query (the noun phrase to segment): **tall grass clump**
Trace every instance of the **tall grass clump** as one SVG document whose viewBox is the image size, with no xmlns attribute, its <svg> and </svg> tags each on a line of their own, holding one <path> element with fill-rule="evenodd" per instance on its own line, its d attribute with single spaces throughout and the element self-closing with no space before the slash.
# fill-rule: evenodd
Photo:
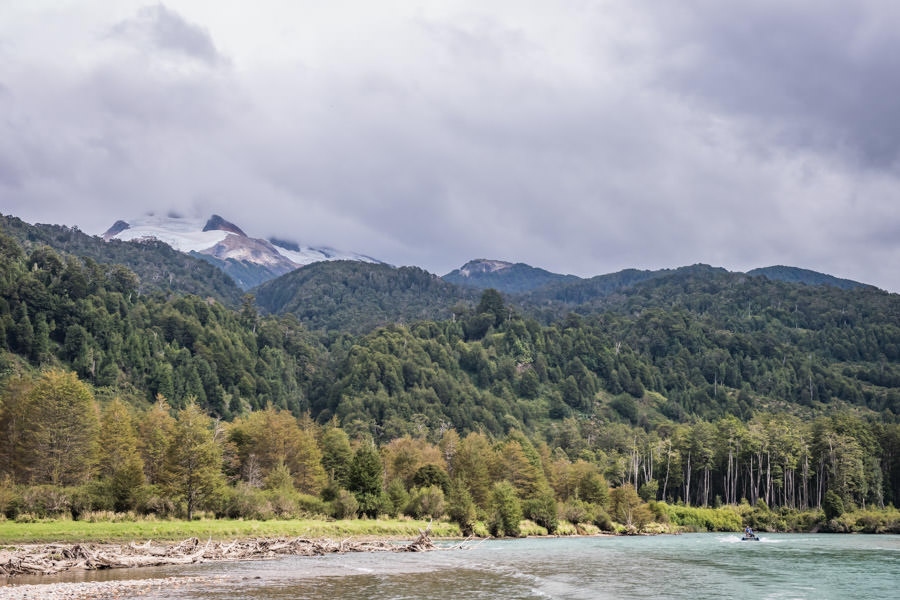
<svg viewBox="0 0 900 600">
<path fill-rule="evenodd" d="M 657 506 L 663 509 L 671 522 L 690 531 L 740 531 L 743 527 L 741 516 L 734 506 L 723 506 L 719 508 L 707 508 L 675 505 L 659 502 Z"/>
</svg>

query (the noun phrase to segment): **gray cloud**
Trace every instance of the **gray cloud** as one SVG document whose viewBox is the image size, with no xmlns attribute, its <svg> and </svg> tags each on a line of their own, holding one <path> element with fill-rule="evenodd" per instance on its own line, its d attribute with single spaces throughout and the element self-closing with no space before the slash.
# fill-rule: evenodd
<svg viewBox="0 0 900 600">
<path fill-rule="evenodd" d="M 150 46 L 154 50 L 161 50 L 174 53 L 213 65 L 225 61 L 217 49 L 208 31 L 201 27 L 189 22 L 177 13 L 162 4 L 142 8 L 134 17 L 121 21 L 110 28 L 110 36 Z"/>
<path fill-rule="evenodd" d="M 707 0 L 689 0 L 646 15 L 660 34 L 659 53 L 669 57 L 661 71 L 662 82 L 708 108 L 751 119 L 771 132 L 777 143 L 792 146 L 808 146 L 847 154 L 874 168 L 897 167 L 900 150 L 900 107 L 895 100 L 900 89 L 896 74 L 900 71 L 900 5 L 890 2 L 823 2 L 817 1 L 724 3 Z"/>
<path fill-rule="evenodd" d="M 597 5 L 575 2 L 488 7 L 474 2 L 454 13 L 398 2 L 396 12 L 361 9 L 355 17 L 324 6 L 303 9 L 265 4 L 261 11 L 209 10 L 199 3 L 131 8 L 117 17 L 98 11 L 77 28 L 50 30 L 47 19 L 17 23 L 22 44 L 0 46 L 0 110 L 0 181 L 3 210 L 30 220 L 72 223 L 99 233 L 115 220 L 153 211 L 227 216 L 253 235 L 276 235 L 363 252 L 396 264 L 417 264 L 441 274 L 476 256 L 522 261 L 562 272 L 591 275 L 628 267 L 655 268 L 706 262 L 741 270 L 771 264 L 795 264 L 900 290 L 894 259 L 900 258 L 897 157 L 899 136 L 890 73 L 897 58 L 893 5 L 874 2 L 835 8 L 828 3 L 762 3 L 726 7 L 698 0 L 665 7 L 657 3 L 615 2 Z"/>
</svg>

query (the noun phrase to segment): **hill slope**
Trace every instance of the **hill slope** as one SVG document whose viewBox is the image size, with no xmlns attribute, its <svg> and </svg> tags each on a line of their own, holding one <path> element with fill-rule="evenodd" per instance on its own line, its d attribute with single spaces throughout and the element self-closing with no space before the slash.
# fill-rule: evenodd
<svg viewBox="0 0 900 600">
<path fill-rule="evenodd" d="M 475 299 L 476 294 L 446 282 L 436 276 L 416 267 L 395 268 L 388 265 L 346 261 L 331 261 L 311 264 L 261 285 L 253 290 L 258 306 L 270 313 L 278 314 L 291 313 L 312 329 L 338 329 L 362 333 L 383 324 L 426 320 L 439 320 L 451 317 L 451 309 L 457 302 Z"/>
<path fill-rule="evenodd" d="M 852 280 L 839 278 L 807 269 L 779 265 L 750 270 L 747 274 L 753 276 L 764 276 L 771 280 L 812 285 L 823 285 L 835 287 L 842 289 L 851 289 L 864 287 L 869 288 L 875 287 Z"/>
<path fill-rule="evenodd" d="M 573 275 L 562 275 L 528 265 L 524 263 L 512 263 L 501 261 L 481 259 L 475 259 L 442 277 L 445 281 L 466 287 L 481 289 L 492 288 L 505 293 L 518 293 L 530 291 L 552 283 L 574 281 L 578 282 L 579 278 Z"/>
</svg>

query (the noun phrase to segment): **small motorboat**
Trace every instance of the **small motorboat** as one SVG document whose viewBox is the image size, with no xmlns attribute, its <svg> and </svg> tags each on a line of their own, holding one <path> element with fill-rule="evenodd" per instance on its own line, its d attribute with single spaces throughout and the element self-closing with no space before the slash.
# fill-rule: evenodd
<svg viewBox="0 0 900 600">
<path fill-rule="evenodd" d="M 742 538 L 741 537 L 741 541 L 760 541 L 760 538 L 755 534 L 751 532 L 746 532 Z"/>
</svg>

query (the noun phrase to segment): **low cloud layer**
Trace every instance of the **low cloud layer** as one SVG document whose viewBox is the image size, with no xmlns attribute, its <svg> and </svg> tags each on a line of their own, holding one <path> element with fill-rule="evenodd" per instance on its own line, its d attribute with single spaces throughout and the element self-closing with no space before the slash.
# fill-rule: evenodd
<svg viewBox="0 0 900 600">
<path fill-rule="evenodd" d="M 366 253 L 396 264 L 416 264 L 442 274 L 476 256 L 521 261 L 561 272 L 592 275 L 629 267 L 656 268 L 704 262 L 739 270 L 774 264 L 797 265 L 900 290 L 900 277 L 893 266 L 900 257 L 900 122 L 895 88 L 900 44 L 900 11 L 891 3 L 754 2 L 741 7 L 703 0 L 672 4 L 634 1 L 518 3 L 410 3 L 301 3 L 270 1 L 242 9 L 189 1 L 166 4 L 84 2 L 77 9 L 15 1 L 0 28 L 0 210 L 32 221 L 74 224 L 99 234 L 115 220 L 153 211 L 224 215 L 255 236 L 274 235 Z"/>
</svg>

